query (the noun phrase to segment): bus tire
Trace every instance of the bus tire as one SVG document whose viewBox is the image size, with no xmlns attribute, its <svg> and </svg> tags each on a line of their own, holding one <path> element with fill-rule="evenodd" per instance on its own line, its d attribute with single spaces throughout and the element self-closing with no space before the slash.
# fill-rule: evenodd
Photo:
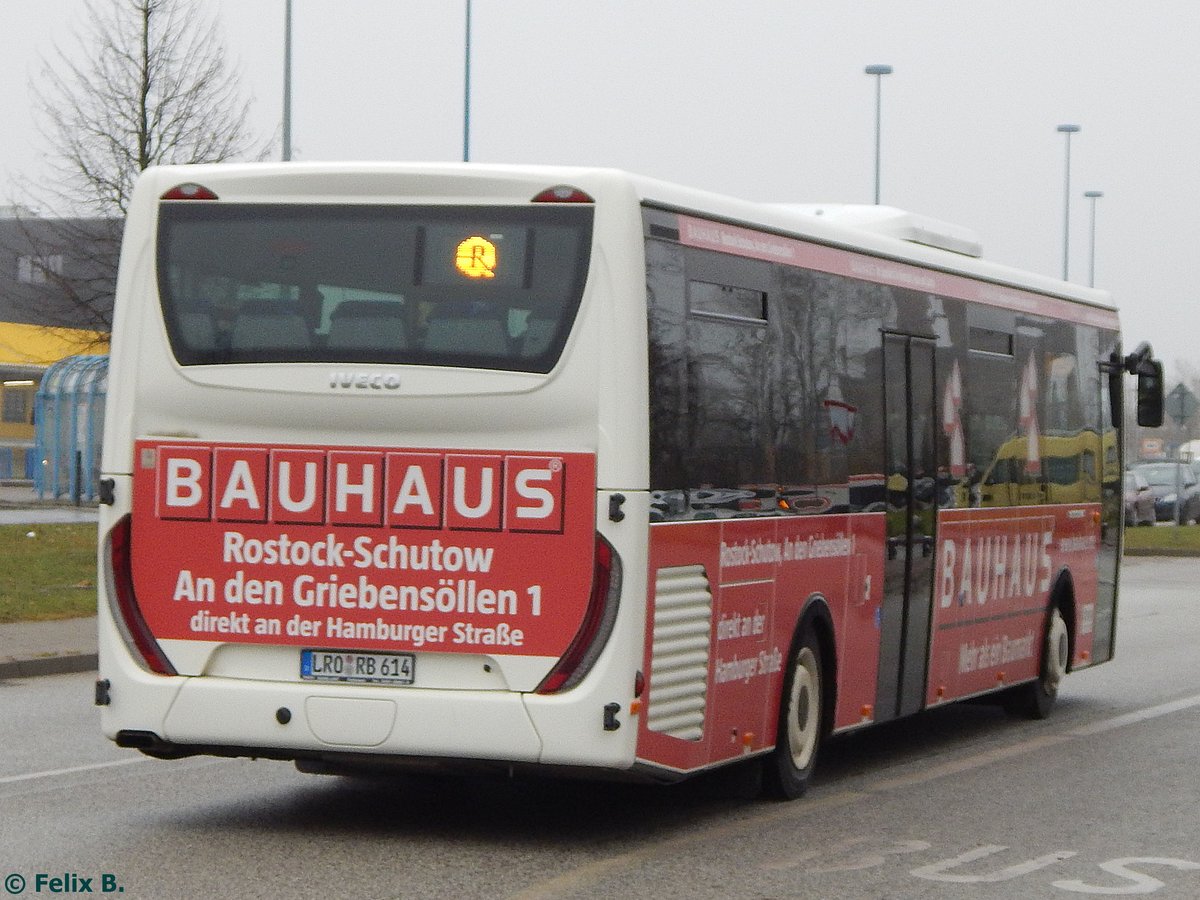
<svg viewBox="0 0 1200 900">
<path fill-rule="evenodd" d="M 764 789 L 766 793 L 780 799 L 796 799 L 804 794 L 816 765 L 823 718 L 823 674 L 820 645 L 811 629 L 806 626 L 789 663 L 781 696 L 775 748 L 764 761 Z"/>
<path fill-rule="evenodd" d="M 1013 689 L 1006 706 L 1010 712 L 1031 719 L 1043 719 L 1047 718 L 1055 702 L 1060 684 L 1068 670 L 1070 659 L 1070 642 L 1068 630 L 1060 607 L 1056 605 L 1051 611 L 1042 648 L 1040 671 L 1037 680 Z"/>
</svg>

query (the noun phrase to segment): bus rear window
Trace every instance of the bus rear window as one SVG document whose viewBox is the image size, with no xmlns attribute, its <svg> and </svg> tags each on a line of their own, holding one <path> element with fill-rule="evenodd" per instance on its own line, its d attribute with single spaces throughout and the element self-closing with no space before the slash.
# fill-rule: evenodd
<svg viewBox="0 0 1200 900">
<path fill-rule="evenodd" d="M 546 373 L 556 364 L 577 313 L 587 272 L 592 224 L 591 206 L 486 207 L 242 204 L 178 201 L 161 204 L 157 256 L 159 292 L 172 350 L 181 365 L 275 362 L 321 363 L 336 362 L 467 367 Z"/>
</svg>

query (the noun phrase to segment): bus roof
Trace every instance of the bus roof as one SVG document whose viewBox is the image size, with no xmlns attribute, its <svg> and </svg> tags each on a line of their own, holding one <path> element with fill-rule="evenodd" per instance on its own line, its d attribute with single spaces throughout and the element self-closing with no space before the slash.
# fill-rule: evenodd
<svg viewBox="0 0 1200 900">
<path fill-rule="evenodd" d="M 981 259 L 980 241 L 970 229 L 889 207 L 876 207 L 842 204 L 804 204 L 748 201 L 630 175 L 641 201 L 779 233 L 837 247 L 1065 299 L 1109 310 L 1115 309 L 1107 292 Z"/>
<path fill-rule="evenodd" d="M 1112 311 L 1109 293 L 981 259 L 978 239 L 970 230 L 889 207 L 868 207 L 839 204 L 796 204 L 750 201 L 609 168 L 451 163 L 339 162 L 270 162 L 157 167 L 143 172 L 143 202 L 182 182 L 195 181 L 212 188 L 223 198 L 245 202 L 281 202 L 319 197 L 335 202 L 362 202 L 367 196 L 387 199 L 393 196 L 432 203 L 493 197 L 499 202 L 530 200 L 540 189 L 563 184 L 573 185 L 601 201 L 626 199 L 677 212 L 826 245 L 1064 299 Z M 297 181 L 309 182 L 297 190 Z"/>
</svg>

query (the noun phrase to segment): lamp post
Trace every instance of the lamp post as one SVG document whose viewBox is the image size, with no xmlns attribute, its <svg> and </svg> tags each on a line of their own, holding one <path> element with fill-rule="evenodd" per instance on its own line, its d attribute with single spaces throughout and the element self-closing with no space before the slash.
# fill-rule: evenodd
<svg viewBox="0 0 1200 900">
<path fill-rule="evenodd" d="M 1096 210 L 1096 200 L 1104 196 L 1102 191 L 1090 190 L 1084 192 L 1084 197 L 1090 200 L 1090 240 L 1089 263 L 1089 287 L 1095 287 Z"/>
<path fill-rule="evenodd" d="M 1071 135 L 1081 131 L 1081 126 L 1073 124 L 1062 124 L 1057 127 L 1057 131 L 1064 134 L 1066 139 L 1065 152 L 1064 217 L 1063 252 L 1062 277 L 1064 281 L 1068 280 L 1069 274 L 1070 186 L 1070 157 Z"/>
<path fill-rule="evenodd" d="M 880 205 L 880 168 L 881 146 L 881 92 L 882 76 L 893 73 L 893 67 L 889 65 L 879 64 L 865 66 L 864 73 L 876 77 L 875 137 L 875 170 L 874 201 L 875 205 Z"/>
<path fill-rule="evenodd" d="M 282 161 L 290 161 L 292 153 L 291 142 L 291 82 L 292 60 L 292 0 L 285 0 L 284 68 L 283 103 L 282 147 Z"/>
<path fill-rule="evenodd" d="M 472 0 L 466 0 L 465 25 L 465 40 L 464 105 L 463 128 L 463 153 L 462 158 L 464 162 L 469 161 L 470 143 L 470 112 L 471 90 L 471 38 Z"/>
</svg>

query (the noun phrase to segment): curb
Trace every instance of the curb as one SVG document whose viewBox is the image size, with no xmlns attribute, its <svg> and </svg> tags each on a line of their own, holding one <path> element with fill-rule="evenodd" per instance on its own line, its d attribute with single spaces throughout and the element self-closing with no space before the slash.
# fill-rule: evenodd
<svg viewBox="0 0 1200 900">
<path fill-rule="evenodd" d="M 98 666 L 98 653 L 82 653 L 21 659 L 12 659 L 0 661 L 0 680 L 95 671 Z"/>
<path fill-rule="evenodd" d="M 0 509 L 9 510 L 37 511 L 44 510 L 75 510 L 96 512 L 99 508 L 94 504 L 87 504 L 79 505 L 69 502 L 54 502 L 50 501 L 38 502 L 24 502 L 0 500 Z"/>
<path fill-rule="evenodd" d="M 1200 557 L 1200 551 L 1180 548 L 1161 548 L 1145 549 L 1137 548 L 1133 549 L 1125 548 L 1123 552 L 1123 556 L 1152 557 L 1175 557 L 1179 558 L 1194 557 Z"/>
</svg>

